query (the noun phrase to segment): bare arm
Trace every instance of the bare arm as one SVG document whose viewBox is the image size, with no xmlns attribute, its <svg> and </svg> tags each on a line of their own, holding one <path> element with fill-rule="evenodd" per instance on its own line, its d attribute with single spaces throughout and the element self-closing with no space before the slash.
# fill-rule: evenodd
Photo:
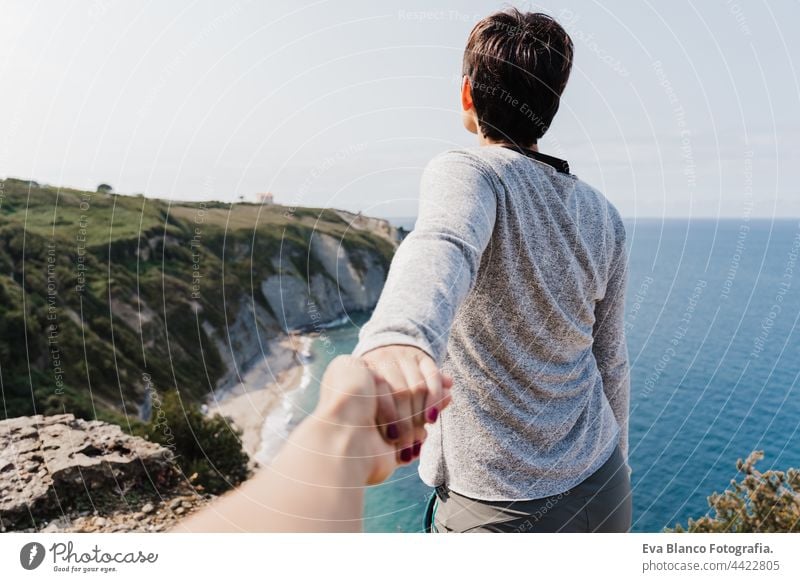
<svg viewBox="0 0 800 582">
<path fill-rule="evenodd" d="M 383 440 L 375 425 L 376 403 L 380 389 L 362 362 L 354 358 L 340 357 L 333 361 L 323 377 L 321 401 L 314 413 L 296 428 L 272 463 L 243 485 L 178 524 L 173 531 L 178 532 L 356 532 L 362 530 L 363 486 L 385 480 L 395 468 L 395 448 Z"/>
</svg>

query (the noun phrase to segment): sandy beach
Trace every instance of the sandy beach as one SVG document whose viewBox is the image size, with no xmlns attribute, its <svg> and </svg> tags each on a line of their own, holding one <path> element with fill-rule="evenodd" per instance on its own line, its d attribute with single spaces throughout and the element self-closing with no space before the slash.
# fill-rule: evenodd
<svg viewBox="0 0 800 582">
<path fill-rule="evenodd" d="M 250 366 L 241 375 L 241 381 L 229 388 L 215 392 L 208 404 L 210 414 L 218 413 L 230 419 L 233 424 L 242 431 L 242 446 L 253 461 L 261 445 L 262 429 L 265 420 L 270 413 L 281 401 L 283 395 L 296 389 L 302 379 L 304 367 L 300 355 L 307 340 L 306 336 L 298 334 L 291 334 L 269 343 L 269 354 L 260 361 Z"/>
</svg>

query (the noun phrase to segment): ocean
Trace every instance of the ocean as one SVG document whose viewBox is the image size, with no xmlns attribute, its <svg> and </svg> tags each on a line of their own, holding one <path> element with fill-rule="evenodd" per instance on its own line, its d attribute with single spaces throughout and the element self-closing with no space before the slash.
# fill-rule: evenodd
<svg viewBox="0 0 800 582">
<path fill-rule="evenodd" d="M 634 501 L 633 531 L 654 532 L 708 513 L 707 495 L 724 490 L 737 475 L 735 461 L 758 449 L 766 453 L 759 470 L 800 467 L 800 332 L 797 327 L 800 314 L 800 220 L 758 220 L 744 218 L 740 220 L 670 220 L 642 219 L 626 222 L 630 252 L 626 321 L 631 370 L 630 458 Z M 369 316 L 358 313 L 340 326 L 332 327 L 311 342 L 304 387 L 288 395 L 279 414 L 265 427 L 264 436 L 276 443 L 315 406 L 322 371 L 334 356 L 353 350 L 359 327 Z M 365 531 L 373 532 L 421 532 L 425 503 L 431 491 L 417 477 L 415 464 L 398 470 L 387 483 L 369 488 L 366 497 Z"/>
</svg>

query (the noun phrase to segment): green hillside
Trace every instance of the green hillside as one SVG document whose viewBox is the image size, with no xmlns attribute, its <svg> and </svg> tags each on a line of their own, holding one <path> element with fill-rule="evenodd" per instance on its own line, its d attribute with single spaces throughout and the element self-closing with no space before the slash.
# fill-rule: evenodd
<svg viewBox="0 0 800 582">
<path fill-rule="evenodd" d="M 121 423 L 135 415 L 146 391 L 178 389 L 183 399 L 201 401 L 225 371 L 224 359 L 206 331 L 211 328 L 223 339 L 244 300 L 272 312 L 258 287 L 261 279 L 290 267 L 307 278 L 321 269 L 309 250 L 311 237 L 320 232 L 336 238 L 356 263 L 366 254 L 387 267 L 394 247 L 386 238 L 353 229 L 334 211 L 241 203 L 173 203 L 163 200 L 52 187 L 9 178 L 0 183 L 0 369 L 3 408 L 0 418 L 40 413 L 71 412 L 80 417 L 104 419 Z"/>
</svg>

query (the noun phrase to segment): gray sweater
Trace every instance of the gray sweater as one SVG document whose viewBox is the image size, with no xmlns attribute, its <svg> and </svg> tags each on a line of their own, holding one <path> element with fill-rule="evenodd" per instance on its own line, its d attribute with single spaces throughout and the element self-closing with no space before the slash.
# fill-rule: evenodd
<svg viewBox="0 0 800 582">
<path fill-rule="evenodd" d="M 430 486 L 446 485 L 459 494 L 486 501 L 531 500 L 564 492 L 588 477 L 608 459 L 618 443 L 627 460 L 629 369 L 624 330 L 624 295 L 627 267 L 624 226 L 616 209 L 603 195 L 568 172 L 513 150 L 494 145 L 446 152 L 433 159 L 423 173 L 418 220 L 414 230 L 401 244 L 392 263 L 386 285 L 370 321 L 362 328 L 355 354 L 390 344 L 414 345 L 431 355 L 455 380 L 452 404 L 430 430 L 420 461 L 420 477 Z"/>
</svg>

